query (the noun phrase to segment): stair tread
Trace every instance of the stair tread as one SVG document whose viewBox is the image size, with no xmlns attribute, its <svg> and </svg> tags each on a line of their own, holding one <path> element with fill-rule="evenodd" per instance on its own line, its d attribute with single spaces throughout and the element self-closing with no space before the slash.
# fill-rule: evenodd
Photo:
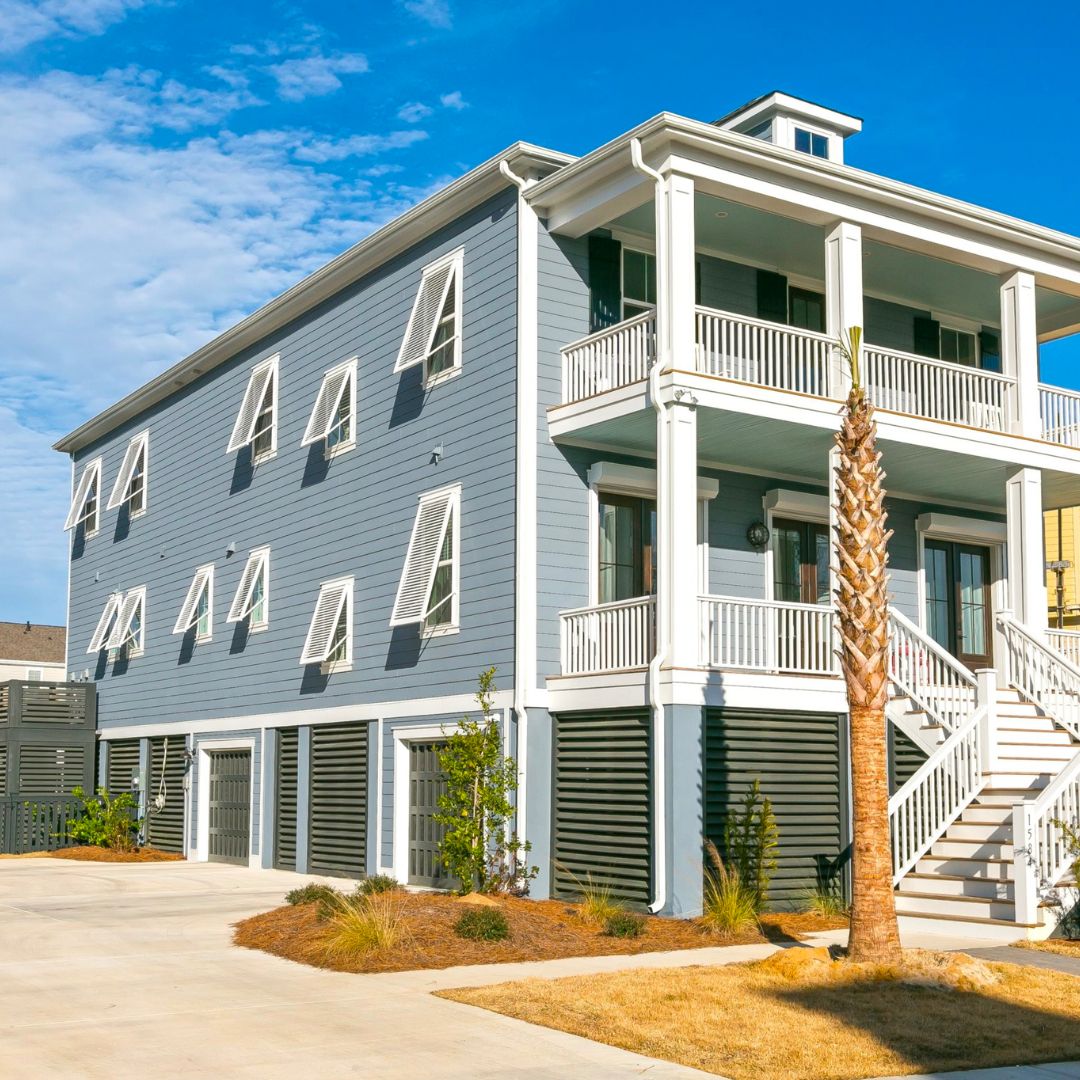
<svg viewBox="0 0 1080 1080">
<path fill-rule="evenodd" d="M 897 913 L 904 918 L 936 919 L 962 923 L 975 923 L 1005 927 L 1018 927 L 1039 928 L 1040 924 L 1030 923 L 1018 923 L 1013 920 L 995 918 L 986 916 L 964 915 L 958 915 L 941 913 L 907 912 Z"/>
<path fill-rule="evenodd" d="M 1012 904 L 1013 901 L 1003 898 L 981 897 L 962 894 L 948 894 L 930 893 L 904 889 L 902 886 L 896 890 L 896 896 L 915 899 L 983 904 Z"/>
</svg>

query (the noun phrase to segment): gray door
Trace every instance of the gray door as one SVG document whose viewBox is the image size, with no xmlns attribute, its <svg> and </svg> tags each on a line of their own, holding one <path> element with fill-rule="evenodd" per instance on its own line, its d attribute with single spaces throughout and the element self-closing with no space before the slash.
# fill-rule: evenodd
<svg viewBox="0 0 1080 1080">
<path fill-rule="evenodd" d="M 150 774 L 147 795 L 148 812 L 147 835 L 150 845 L 163 851 L 182 853 L 184 846 L 184 778 L 186 770 L 184 737 L 175 735 L 150 739 Z M 159 809 L 157 804 L 160 797 L 162 801 Z"/>
<path fill-rule="evenodd" d="M 652 846 L 650 715 L 648 710 L 615 711 L 558 715 L 554 722 L 553 895 L 568 898 L 579 896 L 582 884 L 592 881 L 609 885 L 617 897 L 635 905 L 646 905 L 651 898 Z"/>
<path fill-rule="evenodd" d="M 209 831 L 208 860 L 247 865 L 249 857 L 251 779 L 251 750 L 230 749 L 210 752 Z"/>
<path fill-rule="evenodd" d="M 438 809 L 438 798 L 446 789 L 445 777 L 439 769 L 437 755 L 441 742 L 414 742 L 409 744 L 409 844 L 408 883 L 436 887 L 449 887 L 453 884 L 446 874 L 439 856 L 439 846 L 445 830 L 433 818 Z"/>
</svg>

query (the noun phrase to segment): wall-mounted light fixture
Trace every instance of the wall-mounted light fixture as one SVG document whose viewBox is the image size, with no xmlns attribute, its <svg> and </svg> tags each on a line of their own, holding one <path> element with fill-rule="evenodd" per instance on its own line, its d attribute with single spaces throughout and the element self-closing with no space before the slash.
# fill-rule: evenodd
<svg viewBox="0 0 1080 1080">
<path fill-rule="evenodd" d="M 770 537 L 770 533 L 766 525 L 760 521 L 756 521 L 749 526 L 746 534 L 747 540 L 751 546 L 759 550 L 764 549 L 769 542 Z"/>
<path fill-rule="evenodd" d="M 227 545 L 225 551 L 225 555 L 228 557 L 233 555 L 236 553 L 237 547 L 236 543 L 234 541 L 230 541 Z"/>
<path fill-rule="evenodd" d="M 437 464 L 440 462 L 444 454 L 444 448 L 442 443 L 438 443 L 433 449 L 431 457 L 432 463 Z"/>
</svg>

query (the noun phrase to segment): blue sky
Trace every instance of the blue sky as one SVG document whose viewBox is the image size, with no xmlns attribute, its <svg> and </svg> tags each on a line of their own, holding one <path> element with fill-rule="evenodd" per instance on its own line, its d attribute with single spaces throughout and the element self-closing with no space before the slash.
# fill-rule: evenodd
<svg viewBox="0 0 1080 1080">
<path fill-rule="evenodd" d="M 833 5 L 810 13 L 805 4 L 729 5 L 492 4 L 459 0 L 388 0 L 366 3 L 174 0 L 0 0 L 0 472 L 0 618 L 60 622 L 65 618 L 67 463 L 50 442 L 181 357 L 441 185 L 519 138 L 573 153 L 585 152 L 663 109 L 708 121 L 766 90 L 779 88 L 864 117 L 866 128 L 847 148 L 850 163 L 1073 233 L 1080 233 L 1075 79 L 1080 13 L 1061 4 L 982 5 L 976 20 L 967 5 L 903 5 Z M 1044 378 L 1080 388 L 1080 374 L 1064 353 L 1048 357 Z"/>
</svg>

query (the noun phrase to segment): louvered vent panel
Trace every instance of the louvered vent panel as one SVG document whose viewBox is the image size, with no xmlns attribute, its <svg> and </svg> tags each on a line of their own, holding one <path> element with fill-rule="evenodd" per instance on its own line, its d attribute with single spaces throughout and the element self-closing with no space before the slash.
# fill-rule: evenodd
<svg viewBox="0 0 1080 1080">
<path fill-rule="evenodd" d="M 274 862 L 276 868 L 288 870 L 296 869 L 298 761 L 298 728 L 279 728 L 277 744 L 276 779 L 276 802 Z"/>
<path fill-rule="evenodd" d="M 134 739 L 108 741 L 106 776 L 106 784 L 110 798 L 114 798 L 123 793 L 132 791 L 131 778 L 139 772 L 139 739 Z"/>
<path fill-rule="evenodd" d="M 185 762 L 184 755 L 185 741 L 182 736 L 157 737 L 150 740 L 150 774 L 148 779 L 147 802 L 150 809 L 147 822 L 147 834 L 150 845 L 163 851 L 184 853 L 184 816 L 185 794 L 184 790 Z M 159 811 L 154 809 L 156 797 L 164 793 L 164 807 Z"/>
<path fill-rule="evenodd" d="M 366 872 L 367 822 L 368 724 L 322 725 L 313 727 L 311 752 L 309 865 L 310 871 L 359 876 Z"/>
<path fill-rule="evenodd" d="M 84 726 L 87 721 L 87 702 L 88 688 L 84 686 L 28 682 L 21 685 L 21 722 L 25 725 L 57 725 Z"/>
<path fill-rule="evenodd" d="M 74 787 L 87 784 L 84 774 L 86 751 L 80 746 L 23 745 L 19 752 L 19 795 L 69 795 Z"/>
</svg>

